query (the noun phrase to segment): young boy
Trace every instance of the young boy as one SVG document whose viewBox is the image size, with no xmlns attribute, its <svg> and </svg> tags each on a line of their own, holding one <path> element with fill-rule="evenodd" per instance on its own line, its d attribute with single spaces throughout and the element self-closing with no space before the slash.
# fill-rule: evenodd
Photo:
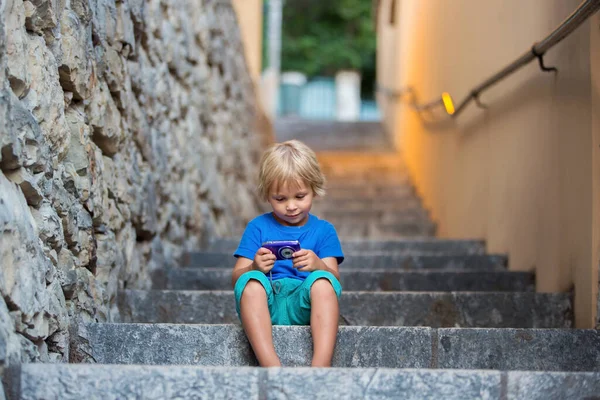
<svg viewBox="0 0 600 400">
<path fill-rule="evenodd" d="M 260 366 L 265 367 L 282 365 L 274 349 L 272 337 L 272 325 L 311 325 L 314 352 L 311 366 L 329 367 L 331 363 L 337 335 L 339 311 L 338 301 L 342 290 L 339 280 L 338 266 L 344 259 L 339 239 L 333 225 L 310 214 L 313 198 L 324 195 L 325 181 L 314 152 L 304 144 L 295 140 L 272 145 L 261 158 L 258 189 L 262 198 L 269 202 L 273 211 L 259 216 L 248 223 L 235 254 L 237 260 L 232 273 L 237 312 Z M 273 253 L 261 245 L 266 242 L 276 240 L 296 240 L 300 242 L 301 250 L 294 252 L 291 260 L 277 260 Z"/>
</svg>

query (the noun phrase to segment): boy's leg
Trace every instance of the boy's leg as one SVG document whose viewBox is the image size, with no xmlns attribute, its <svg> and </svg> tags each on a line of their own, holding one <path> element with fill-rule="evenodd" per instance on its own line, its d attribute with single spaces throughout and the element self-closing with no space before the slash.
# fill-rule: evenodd
<svg viewBox="0 0 600 400">
<path fill-rule="evenodd" d="M 339 310 L 338 300 L 342 292 L 342 287 L 333 274 L 327 271 L 313 271 L 304 281 L 295 293 L 288 300 L 288 311 L 292 325 L 305 325 L 310 322 L 313 341 L 314 354 L 313 355 L 312 366 L 330 366 L 336 342 L 338 328 Z"/>
<path fill-rule="evenodd" d="M 249 341 L 256 357 L 261 367 L 282 366 L 274 348 L 272 334 L 272 326 L 268 303 L 267 291 L 263 285 L 259 280 L 243 276 L 253 272 L 248 272 L 239 278 L 234 291 L 239 299 L 239 308 L 238 310 L 243 327 Z M 241 290 L 241 297 L 239 293 Z"/>
<path fill-rule="evenodd" d="M 330 281 L 326 279 L 318 279 L 312 284 L 310 292 L 311 306 L 311 311 L 310 322 L 313 341 L 314 353 L 311 365 L 315 367 L 330 367 L 335 346 L 338 329 L 339 307 L 337 295 Z"/>
</svg>

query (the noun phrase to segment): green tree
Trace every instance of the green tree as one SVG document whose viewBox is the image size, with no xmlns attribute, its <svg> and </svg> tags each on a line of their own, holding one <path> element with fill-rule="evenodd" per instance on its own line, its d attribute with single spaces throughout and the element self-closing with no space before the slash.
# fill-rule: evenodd
<svg viewBox="0 0 600 400">
<path fill-rule="evenodd" d="M 364 79 L 373 79 L 375 71 L 375 57 L 376 39 L 373 25 L 372 2 L 368 0 L 286 0 L 283 7 L 282 34 L 282 71 L 301 71 L 309 76 L 322 75 L 332 75 L 340 69 L 353 69 L 360 70 Z"/>
</svg>

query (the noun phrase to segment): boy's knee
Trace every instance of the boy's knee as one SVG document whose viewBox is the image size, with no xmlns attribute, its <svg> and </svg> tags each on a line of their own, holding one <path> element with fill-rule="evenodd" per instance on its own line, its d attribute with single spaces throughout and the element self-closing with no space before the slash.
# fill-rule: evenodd
<svg viewBox="0 0 600 400">
<path fill-rule="evenodd" d="M 311 298 L 312 299 L 316 297 L 320 298 L 327 297 L 332 297 L 336 298 L 337 296 L 332 284 L 329 280 L 324 278 L 320 278 L 315 281 L 312 285 L 310 290 Z"/>
<path fill-rule="evenodd" d="M 262 284 L 258 281 L 252 279 L 248 281 L 242 293 L 242 299 L 250 297 L 251 298 L 266 298 L 266 291 Z"/>
</svg>

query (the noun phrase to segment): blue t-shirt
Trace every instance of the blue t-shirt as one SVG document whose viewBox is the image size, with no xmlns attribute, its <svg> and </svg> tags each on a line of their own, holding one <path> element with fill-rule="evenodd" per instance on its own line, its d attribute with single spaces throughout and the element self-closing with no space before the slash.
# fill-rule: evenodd
<svg viewBox="0 0 600 400">
<path fill-rule="evenodd" d="M 332 224 L 309 213 L 309 220 L 302 226 L 285 226 L 279 223 L 271 213 L 265 213 L 249 222 L 244 232 L 239 245 L 234 254 L 235 257 L 243 257 L 253 260 L 257 251 L 264 242 L 279 240 L 298 240 L 302 249 L 312 250 L 320 258 L 335 257 L 340 265 L 344 259 L 340 241 Z M 311 273 L 299 271 L 293 267 L 293 260 L 277 260 L 271 271 L 273 280 L 284 278 L 292 278 L 303 280 Z"/>
</svg>

